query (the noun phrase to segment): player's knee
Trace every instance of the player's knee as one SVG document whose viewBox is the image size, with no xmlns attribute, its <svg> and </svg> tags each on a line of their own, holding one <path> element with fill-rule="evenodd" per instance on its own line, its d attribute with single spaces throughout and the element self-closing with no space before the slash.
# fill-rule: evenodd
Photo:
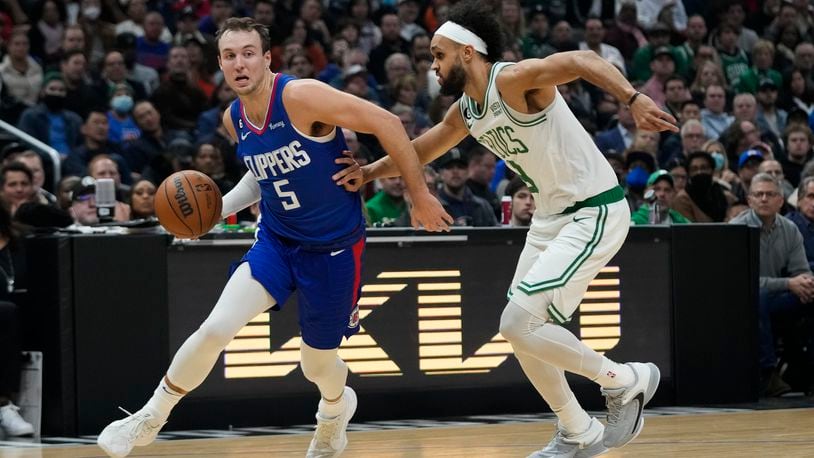
<svg viewBox="0 0 814 458">
<path fill-rule="evenodd" d="M 199 336 L 202 342 L 202 344 L 209 348 L 224 349 L 234 337 L 235 333 L 231 330 L 221 326 L 205 321 L 196 332 Z"/>
<path fill-rule="evenodd" d="M 329 360 L 323 359 L 314 360 L 306 358 L 301 359 L 301 368 L 306 379 L 314 383 L 324 378 L 328 375 L 335 364 L 333 359 Z"/>
<path fill-rule="evenodd" d="M 510 303 L 504 310 L 501 316 L 499 327 L 499 331 L 502 336 L 513 345 L 520 341 L 524 335 L 524 328 L 519 316 L 515 309 L 516 306 Z"/>
</svg>

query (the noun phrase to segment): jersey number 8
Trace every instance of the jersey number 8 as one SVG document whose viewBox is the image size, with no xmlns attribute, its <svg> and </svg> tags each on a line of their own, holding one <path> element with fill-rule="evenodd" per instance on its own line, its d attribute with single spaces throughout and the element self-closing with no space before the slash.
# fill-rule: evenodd
<svg viewBox="0 0 814 458">
<path fill-rule="evenodd" d="M 289 184 L 289 180 L 285 179 L 284 180 L 280 180 L 273 183 L 276 193 L 280 197 L 283 208 L 287 211 L 296 209 L 302 207 L 294 191 L 284 191 L 282 187 Z"/>
</svg>

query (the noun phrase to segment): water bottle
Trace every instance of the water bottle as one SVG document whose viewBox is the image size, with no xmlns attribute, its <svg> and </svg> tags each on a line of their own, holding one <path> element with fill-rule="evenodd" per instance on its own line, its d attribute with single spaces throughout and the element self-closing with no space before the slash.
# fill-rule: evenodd
<svg viewBox="0 0 814 458">
<path fill-rule="evenodd" d="M 649 211 L 649 216 L 648 220 L 649 224 L 661 224 L 661 213 L 660 204 L 656 201 L 651 204 Z"/>
<path fill-rule="evenodd" d="M 503 196 L 501 199 L 501 208 L 502 220 L 501 222 L 503 226 L 507 226 L 511 224 L 511 220 L 512 212 L 511 210 L 512 198 L 511 196 Z"/>
</svg>

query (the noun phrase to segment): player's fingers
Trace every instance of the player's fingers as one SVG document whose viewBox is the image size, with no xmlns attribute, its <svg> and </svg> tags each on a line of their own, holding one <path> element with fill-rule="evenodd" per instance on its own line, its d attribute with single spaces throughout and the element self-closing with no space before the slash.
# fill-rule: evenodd
<svg viewBox="0 0 814 458">
<path fill-rule="evenodd" d="M 677 125 L 677 120 L 671 114 L 661 110 L 659 110 L 655 116 L 675 125 L 676 123 Z"/>
<path fill-rule="evenodd" d="M 350 166 L 339 171 L 332 176 L 332 179 L 335 181 L 339 180 L 342 178 L 359 170 L 359 168 L 358 164 L 355 164 Z"/>
<path fill-rule="evenodd" d="M 356 170 L 358 171 L 353 171 L 340 180 L 339 179 L 338 184 L 344 185 L 353 182 L 355 187 L 359 188 L 363 184 L 362 179 L 362 174 L 360 170 Z"/>
<path fill-rule="evenodd" d="M 648 117 L 647 122 L 654 128 L 652 129 L 658 131 L 667 130 L 677 130 L 677 127 L 668 120 L 664 118 L 662 118 L 661 114 L 668 114 L 661 112 L 656 113 L 658 114 L 652 114 Z"/>
<path fill-rule="evenodd" d="M 416 230 L 420 229 L 420 225 L 418 220 L 414 213 L 411 213 L 411 224 L 412 228 Z"/>
<path fill-rule="evenodd" d="M 344 150 L 343 149 L 342 154 L 348 157 L 353 157 L 353 152 L 349 150 Z"/>
</svg>

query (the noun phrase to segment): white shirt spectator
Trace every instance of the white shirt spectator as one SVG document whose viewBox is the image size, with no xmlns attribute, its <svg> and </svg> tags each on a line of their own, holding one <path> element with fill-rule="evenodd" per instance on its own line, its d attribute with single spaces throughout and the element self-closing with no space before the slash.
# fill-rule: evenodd
<svg viewBox="0 0 814 458">
<path fill-rule="evenodd" d="M 128 19 L 115 25 L 115 32 L 117 36 L 123 33 L 131 33 L 138 37 L 142 37 L 144 34 L 144 30 L 142 26 L 136 23 L 132 19 Z M 165 26 L 159 39 L 163 42 L 170 44 L 173 42 L 173 36 L 169 29 Z"/>
<path fill-rule="evenodd" d="M 618 68 L 624 76 L 627 76 L 626 71 L 624 58 L 618 48 L 605 43 L 600 43 L 600 49 L 598 53 L 601 57 L 609 62 Z M 588 44 L 584 41 L 583 41 L 579 43 L 579 50 L 589 50 Z"/>
<path fill-rule="evenodd" d="M 0 65 L 0 75 L 10 95 L 29 106 L 36 105 L 43 80 L 43 71 L 41 66 L 32 58 L 28 57 L 28 69 L 23 73 L 14 68 L 10 58 L 7 54 Z"/>
<path fill-rule="evenodd" d="M 673 27 L 678 31 L 682 32 L 686 30 L 688 17 L 682 0 L 636 0 L 637 16 L 638 23 L 646 30 L 652 28 L 657 21 L 660 13 L 665 7 L 672 5 L 673 9 L 672 18 L 673 16 Z M 617 0 L 615 8 L 617 15 L 623 3 L 631 0 Z"/>
</svg>

